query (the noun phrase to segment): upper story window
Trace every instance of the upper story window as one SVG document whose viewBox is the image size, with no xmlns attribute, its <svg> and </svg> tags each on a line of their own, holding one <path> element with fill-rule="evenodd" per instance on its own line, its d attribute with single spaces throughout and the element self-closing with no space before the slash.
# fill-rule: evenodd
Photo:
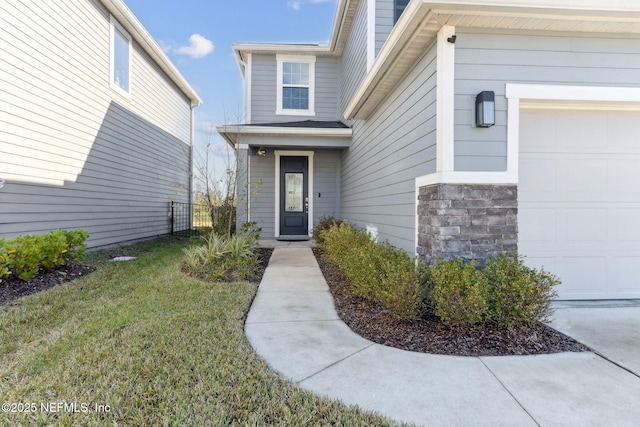
<svg viewBox="0 0 640 427">
<path fill-rule="evenodd" d="M 115 90 L 128 97 L 130 96 L 131 92 L 131 37 L 111 16 L 110 25 L 110 31 L 111 35 L 110 46 L 110 86 Z"/>
<path fill-rule="evenodd" d="M 276 114 L 305 115 L 315 115 L 314 107 L 315 93 L 315 57 L 307 56 L 299 56 L 277 55 L 277 77 L 278 81 L 277 96 L 277 107 Z"/>
<path fill-rule="evenodd" d="M 394 3 L 394 23 L 397 22 L 403 12 L 408 4 L 410 0 L 395 0 Z"/>
</svg>

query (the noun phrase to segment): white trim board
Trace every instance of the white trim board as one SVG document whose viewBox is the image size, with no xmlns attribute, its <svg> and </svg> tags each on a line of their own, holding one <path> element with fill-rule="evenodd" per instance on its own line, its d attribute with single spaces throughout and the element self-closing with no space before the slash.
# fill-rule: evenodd
<svg viewBox="0 0 640 427">
<path fill-rule="evenodd" d="M 313 200 L 314 200 L 313 193 L 313 163 L 314 151 L 297 151 L 275 150 L 275 198 L 275 229 L 275 238 L 280 238 L 280 156 L 304 156 L 308 157 L 308 194 L 309 200 L 308 223 L 308 236 L 312 238 L 312 230 L 314 229 L 313 216 L 314 209 Z"/>
</svg>

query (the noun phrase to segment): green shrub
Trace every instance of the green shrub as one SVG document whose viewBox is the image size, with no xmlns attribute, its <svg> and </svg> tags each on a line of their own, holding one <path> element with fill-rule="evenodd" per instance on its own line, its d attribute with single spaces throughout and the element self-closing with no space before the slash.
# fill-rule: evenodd
<svg viewBox="0 0 640 427">
<path fill-rule="evenodd" d="M 339 225 L 344 221 L 339 220 L 332 216 L 322 216 L 313 231 L 313 235 L 315 239 L 317 245 L 322 246 L 324 243 L 324 238 L 323 236 L 324 232 L 328 231 L 332 226 Z"/>
<path fill-rule="evenodd" d="M 556 293 L 553 287 L 560 283 L 559 279 L 543 269 L 538 270 L 525 266 L 522 257 L 517 254 L 504 253 L 499 256 L 489 260 L 484 270 L 484 274 L 490 284 L 490 289 L 488 298 L 489 310 L 489 319 L 501 326 L 517 327 L 534 325 L 538 321 L 546 321 L 550 313 L 550 304 Z"/>
<path fill-rule="evenodd" d="M 441 258 L 435 265 L 428 268 L 428 273 L 430 280 L 430 298 L 436 314 L 444 323 L 460 325 L 471 325 L 484 322 L 490 322 L 500 327 L 531 327 L 538 321 L 545 321 L 550 313 L 550 304 L 556 294 L 553 287 L 560 283 L 559 279 L 542 269 L 538 270 L 525 266 L 522 257 L 515 253 L 504 253 L 495 258 L 489 259 L 485 267 L 478 270 L 473 263 L 465 264 L 459 259 L 445 262 Z"/>
<path fill-rule="evenodd" d="M 346 223 L 337 221 L 321 232 L 322 238 L 322 244 L 327 262 L 337 267 L 347 278 L 349 282 L 349 289 L 353 294 L 378 304 L 397 318 L 404 319 L 411 319 L 419 316 L 424 306 L 421 296 L 421 270 L 405 251 L 393 247 L 387 243 L 381 244 L 374 242 L 366 231 L 357 229 Z"/>
<path fill-rule="evenodd" d="M 232 281 L 249 279 L 253 277 L 258 263 L 258 258 L 256 253 L 259 231 L 249 227 L 226 239 L 212 232 L 205 240 L 205 244 L 184 249 L 185 259 L 183 266 L 188 273 L 196 275 L 205 276 L 214 281 Z"/>
<path fill-rule="evenodd" d="M 486 277 L 476 268 L 474 263 L 465 264 L 460 258 L 446 262 L 440 258 L 435 265 L 427 268 L 431 283 L 431 300 L 435 313 L 445 324 L 460 325 L 471 325 L 483 322 L 485 318 L 488 308 L 487 298 L 489 293 L 489 287 Z"/>
<path fill-rule="evenodd" d="M 9 258 L 5 248 L 6 243 L 4 239 L 0 239 L 0 284 L 4 278 L 8 277 L 11 273 L 9 269 Z"/>
<path fill-rule="evenodd" d="M 87 246 L 85 241 L 90 237 L 89 233 L 81 229 L 77 230 L 70 231 L 68 230 L 63 230 L 67 243 L 67 250 L 64 257 L 67 261 L 72 259 L 79 260 L 83 260 Z"/>
<path fill-rule="evenodd" d="M 36 276 L 41 270 L 51 270 L 66 264 L 72 259 L 81 259 L 86 248 L 85 240 L 90 236 L 85 230 L 68 231 L 59 229 L 46 234 L 32 235 L 21 235 L 9 241 L 0 240 L 0 278 L 14 275 L 22 280 L 29 280 Z"/>
</svg>

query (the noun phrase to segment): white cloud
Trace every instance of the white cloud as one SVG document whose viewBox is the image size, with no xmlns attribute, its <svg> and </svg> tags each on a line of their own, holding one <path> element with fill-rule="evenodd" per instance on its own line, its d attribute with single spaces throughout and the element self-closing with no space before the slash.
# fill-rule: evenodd
<svg viewBox="0 0 640 427">
<path fill-rule="evenodd" d="M 186 55 L 196 59 L 202 58 L 207 55 L 213 52 L 215 48 L 214 44 L 209 40 L 202 36 L 198 34 L 193 34 L 190 38 L 190 46 L 184 46 L 174 49 L 174 53 L 182 55 Z"/>
<path fill-rule="evenodd" d="M 317 4 L 329 2 L 335 2 L 335 0 L 289 0 L 287 4 L 289 8 L 293 9 L 294 10 L 299 11 L 304 4 Z"/>
<path fill-rule="evenodd" d="M 207 133 L 216 132 L 216 124 L 212 122 L 208 121 L 199 121 L 201 122 L 196 122 L 195 127 L 196 129 Z"/>
</svg>

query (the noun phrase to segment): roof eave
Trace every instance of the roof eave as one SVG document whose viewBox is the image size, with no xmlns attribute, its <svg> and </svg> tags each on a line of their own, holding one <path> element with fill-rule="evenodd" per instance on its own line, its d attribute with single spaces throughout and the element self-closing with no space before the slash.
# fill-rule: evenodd
<svg viewBox="0 0 640 427">
<path fill-rule="evenodd" d="M 119 24 L 122 25 L 133 38 L 167 75 L 171 80 L 190 101 L 193 106 L 201 105 L 203 102 L 199 96 L 182 75 L 153 38 L 122 0 L 100 0 L 109 12 L 112 15 L 117 19 Z"/>
<path fill-rule="evenodd" d="M 438 1 L 417 1 L 413 0 L 409 5 L 396 24 L 375 60 L 369 72 L 357 90 L 355 95 L 343 113 L 344 119 L 367 119 L 375 109 L 386 97 L 434 40 L 438 32 L 443 25 L 497 28 L 535 29 L 563 31 L 585 31 L 631 33 L 640 33 L 640 2 L 631 2 L 627 0 L 612 0 L 606 8 L 601 7 L 597 8 L 595 0 L 575 0 L 570 8 L 557 6 L 557 0 L 539 0 L 532 6 L 529 1 L 517 0 L 495 0 L 489 3 L 484 0 L 468 0 L 464 2 Z"/>
<path fill-rule="evenodd" d="M 222 125 L 217 127 L 217 131 L 229 142 L 233 135 L 238 136 L 264 135 L 271 136 L 295 136 L 318 137 L 352 138 L 352 128 L 316 128 L 267 126 L 243 125 Z"/>
</svg>

